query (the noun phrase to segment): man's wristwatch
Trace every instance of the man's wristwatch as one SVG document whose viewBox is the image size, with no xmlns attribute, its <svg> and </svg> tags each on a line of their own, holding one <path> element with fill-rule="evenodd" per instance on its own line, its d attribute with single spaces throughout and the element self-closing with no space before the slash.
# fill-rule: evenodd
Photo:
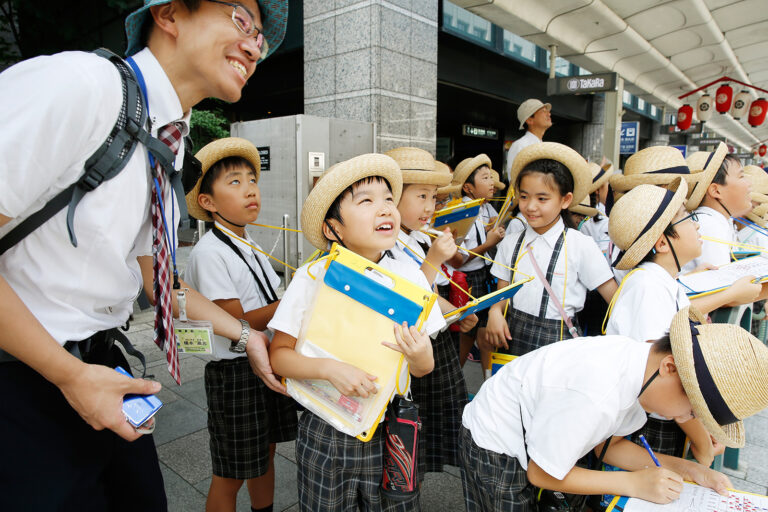
<svg viewBox="0 0 768 512">
<path fill-rule="evenodd" d="M 229 350 L 234 353 L 244 353 L 246 349 L 247 342 L 249 338 L 250 334 L 250 326 L 248 322 L 243 319 L 239 319 L 242 325 L 242 329 L 240 337 L 238 341 L 232 341 L 231 345 Z"/>
</svg>

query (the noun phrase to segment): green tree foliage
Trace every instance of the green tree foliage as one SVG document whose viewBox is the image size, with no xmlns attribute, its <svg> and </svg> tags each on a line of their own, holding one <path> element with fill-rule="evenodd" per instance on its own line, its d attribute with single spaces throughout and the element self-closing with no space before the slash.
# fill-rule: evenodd
<svg viewBox="0 0 768 512">
<path fill-rule="evenodd" d="M 230 136 L 229 129 L 229 121 L 223 114 L 221 108 L 213 107 L 211 110 L 193 109 L 190 124 L 190 135 L 193 141 L 194 153 L 207 144 L 214 140 Z"/>
</svg>

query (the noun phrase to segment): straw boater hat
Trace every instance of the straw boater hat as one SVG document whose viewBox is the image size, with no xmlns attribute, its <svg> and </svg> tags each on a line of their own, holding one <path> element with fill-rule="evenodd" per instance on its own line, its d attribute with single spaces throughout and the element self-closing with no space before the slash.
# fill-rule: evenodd
<svg viewBox="0 0 768 512">
<path fill-rule="evenodd" d="M 506 188 L 506 184 L 500 181 L 500 176 L 498 172 L 492 169 L 491 172 L 492 176 L 494 180 L 494 188 L 498 191 L 503 190 Z"/>
<path fill-rule="evenodd" d="M 597 215 L 598 211 L 596 208 L 591 206 L 591 194 L 600 188 L 610 177 L 613 172 L 613 168 L 612 163 L 608 170 L 604 170 L 601 166 L 594 162 L 589 162 L 588 164 L 590 172 L 592 176 L 592 183 L 588 190 L 588 194 L 577 204 L 569 208 L 570 211 L 581 215 L 591 217 Z"/>
<path fill-rule="evenodd" d="M 468 178 L 475 170 L 482 166 L 486 166 L 490 169 L 492 165 L 490 158 L 485 154 L 480 154 L 472 158 L 467 158 L 461 161 L 456 167 L 453 174 L 453 179 L 450 185 L 457 185 L 460 191 Z"/>
<path fill-rule="evenodd" d="M 609 237 L 621 251 L 615 264 L 616 270 L 628 270 L 634 268 L 651 250 L 684 203 L 688 187 L 686 181 L 679 177 L 666 188 L 645 184 L 638 185 L 619 199 L 615 204 L 609 217 Z"/>
<path fill-rule="evenodd" d="M 688 182 L 688 188 L 689 192 L 695 189 L 695 180 L 681 152 L 677 149 L 670 146 L 651 146 L 633 154 L 626 161 L 623 174 L 615 174 L 610 179 L 611 186 L 618 196 L 641 184 L 650 184 L 664 187 L 671 183 L 675 178 L 682 177 Z"/>
<path fill-rule="evenodd" d="M 689 210 L 694 210 L 699 206 L 706 195 L 707 189 L 712 182 L 718 170 L 727 154 L 727 145 L 721 141 L 714 152 L 696 152 L 687 157 L 686 161 L 694 178 L 696 179 L 697 186 L 695 190 L 691 192 L 686 208 Z"/>
<path fill-rule="evenodd" d="M 676 367 L 687 396 L 690 401 L 695 415 L 714 438 L 726 446 L 734 448 L 744 447 L 745 433 L 743 419 L 759 412 L 768 406 L 768 347 L 738 325 L 719 323 L 708 324 L 705 317 L 692 306 L 679 311 L 673 319 L 670 329 L 670 339 Z"/>
<path fill-rule="evenodd" d="M 228 137 L 211 142 L 198 151 L 195 157 L 201 162 L 202 172 L 194 187 L 186 196 L 186 201 L 189 214 L 200 221 L 213 222 L 210 212 L 204 209 L 198 204 L 201 182 L 208 170 L 217 162 L 228 157 L 238 156 L 247 160 L 254 167 L 257 184 L 260 174 L 261 160 L 257 148 L 248 140 L 236 137 Z"/>
<path fill-rule="evenodd" d="M 579 204 L 587 194 L 592 181 L 588 164 L 582 156 L 570 147 L 554 142 L 543 142 L 523 148 L 514 159 L 510 173 L 510 186 L 514 187 L 519 173 L 530 163 L 538 160 L 549 159 L 560 162 L 571 172 L 574 181 L 573 202 Z M 517 196 L 513 200 L 513 208 L 517 203 Z"/>
<path fill-rule="evenodd" d="M 748 165 L 743 167 L 744 172 L 748 177 L 752 185 L 752 191 L 764 195 L 768 195 L 768 174 L 761 167 L 754 165 Z"/>
<path fill-rule="evenodd" d="M 452 195 L 457 195 L 461 193 L 461 185 L 448 184 L 449 185 L 438 188 L 437 193 L 439 195 L 445 194 Z M 442 162 L 436 160 L 435 163 L 436 169 L 439 170 L 450 173 L 453 181 L 453 170 L 446 164 Z"/>
<path fill-rule="evenodd" d="M 437 167 L 434 159 L 430 153 L 424 150 L 413 147 L 399 147 L 384 153 L 394 159 L 402 170 L 403 185 L 408 184 L 419 184 L 443 186 L 448 185 L 451 181 L 452 177 L 451 173 Z"/>
<path fill-rule="evenodd" d="M 768 196 L 752 192 L 751 197 L 752 201 L 758 203 L 746 216 L 750 221 L 754 222 L 764 228 L 768 222 Z"/>
<path fill-rule="evenodd" d="M 303 234 L 312 245 L 321 250 L 326 250 L 330 243 L 323 234 L 322 228 L 325 217 L 331 205 L 342 192 L 355 183 L 367 177 L 379 176 L 387 180 L 391 188 L 395 205 L 399 203 L 402 191 L 402 176 L 401 171 L 396 162 L 391 157 L 381 154 L 364 154 L 331 166 L 320 177 L 304 202 L 301 214 L 301 223 Z"/>
</svg>

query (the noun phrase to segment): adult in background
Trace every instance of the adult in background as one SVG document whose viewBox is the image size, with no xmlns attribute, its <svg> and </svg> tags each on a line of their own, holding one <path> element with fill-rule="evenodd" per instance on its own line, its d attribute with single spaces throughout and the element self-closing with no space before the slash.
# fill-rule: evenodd
<svg viewBox="0 0 768 512">
<path fill-rule="evenodd" d="M 533 144 L 542 142 L 544 134 L 552 125 L 551 114 L 551 103 L 543 103 L 537 99 L 527 99 L 520 106 L 517 111 L 517 116 L 520 123 L 519 129 L 526 129 L 525 134 L 511 145 L 508 151 L 505 166 L 505 171 L 509 179 L 512 163 L 519 152 L 524 148 Z"/>
</svg>

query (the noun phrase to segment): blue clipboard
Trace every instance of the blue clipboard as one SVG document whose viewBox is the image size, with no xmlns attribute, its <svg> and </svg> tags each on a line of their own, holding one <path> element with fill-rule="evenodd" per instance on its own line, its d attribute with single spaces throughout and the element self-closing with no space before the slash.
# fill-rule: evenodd
<svg viewBox="0 0 768 512">
<path fill-rule="evenodd" d="M 528 277 L 527 279 L 521 280 L 511 284 L 501 289 L 471 301 L 461 307 L 449 312 L 444 315 L 446 322 L 451 323 L 462 320 L 467 316 L 491 307 L 495 304 L 504 300 L 511 299 L 519 290 L 522 285 L 533 279 L 533 277 Z"/>
</svg>

